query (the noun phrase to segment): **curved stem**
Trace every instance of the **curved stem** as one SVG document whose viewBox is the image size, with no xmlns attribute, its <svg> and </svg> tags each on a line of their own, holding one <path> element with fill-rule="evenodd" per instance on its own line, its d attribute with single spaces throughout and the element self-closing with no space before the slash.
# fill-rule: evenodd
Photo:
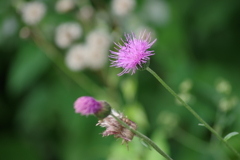
<svg viewBox="0 0 240 160">
<path fill-rule="evenodd" d="M 152 70 L 151 70 L 148 66 L 146 70 L 150 72 L 166 89 L 177 99 L 183 104 L 185 108 L 191 112 L 202 124 L 204 124 L 205 127 L 211 132 L 221 141 L 231 150 L 236 154 L 239 159 L 240 159 L 240 154 L 231 146 L 211 127 L 208 124 L 208 123 L 203 120 L 193 109 L 178 96 L 164 81 Z"/>
<path fill-rule="evenodd" d="M 130 130 L 137 136 L 140 138 L 141 138 L 150 145 L 160 154 L 168 160 L 173 160 L 172 158 L 163 151 L 150 139 L 138 131 L 133 129 L 127 125 L 127 124 L 122 121 L 117 117 L 113 114 L 111 114 L 119 123 L 125 127 Z"/>
</svg>

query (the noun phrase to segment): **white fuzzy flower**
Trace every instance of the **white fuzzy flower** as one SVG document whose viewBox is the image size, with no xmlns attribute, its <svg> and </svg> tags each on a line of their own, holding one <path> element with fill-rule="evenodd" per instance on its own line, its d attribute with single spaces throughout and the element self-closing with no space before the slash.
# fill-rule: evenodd
<svg viewBox="0 0 240 160">
<path fill-rule="evenodd" d="M 92 17 L 94 13 L 94 9 L 91 7 L 93 6 L 87 5 L 85 6 L 84 6 L 80 9 L 78 14 L 78 18 L 82 20 L 88 20 Z"/>
<path fill-rule="evenodd" d="M 87 44 L 88 48 L 87 59 L 88 67 L 94 70 L 96 70 L 102 68 L 106 63 L 108 59 L 108 51 L 110 44 L 110 40 L 109 35 L 105 32 L 98 30 L 94 30 L 96 31 L 92 31 L 87 37 Z"/>
<path fill-rule="evenodd" d="M 87 44 L 93 47 L 105 49 L 107 49 L 107 51 L 109 47 L 111 42 L 109 34 L 107 32 L 100 30 L 95 30 L 91 32 L 87 35 L 86 40 Z"/>
<path fill-rule="evenodd" d="M 87 50 L 86 46 L 82 44 L 77 44 L 79 45 L 75 45 L 70 48 L 66 55 L 65 60 L 66 64 L 70 70 L 71 69 L 72 71 L 76 71 L 83 70 L 86 66 L 86 60 Z"/>
<path fill-rule="evenodd" d="M 91 48 L 89 45 L 88 47 L 88 51 L 86 59 L 87 59 L 87 64 L 89 68 L 93 70 L 97 70 L 101 68 L 105 65 L 108 60 L 108 54 L 107 56 L 108 51 L 106 50 L 104 50 L 100 48 Z"/>
<path fill-rule="evenodd" d="M 135 3 L 135 0 L 113 0 L 112 3 L 112 9 L 115 14 L 119 16 L 123 16 L 128 14 L 129 13 L 134 9 L 136 1 Z"/>
<path fill-rule="evenodd" d="M 79 39 L 82 33 L 82 29 L 81 27 L 78 23 L 72 22 L 74 23 L 66 23 L 61 25 L 57 27 L 56 32 L 55 41 L 57 45 L 61 48 L 66 48 L 70 46 L 74 40 L 78 39 L 78 37 Z"/>
<path fill-rule="evenodd" d="M 29 28 L 30 27 L 26 27 L 26 26 L 22 28 L 21 29 L 19 35 L 20 37 L 24 39 L 29 37 L 31 32 Z"/>
<path fill-rule="evenodd" d="M 184 93 L 189 92 L 192 88 L 193 84 L 191 79 L 187 79 L 185 80 L 180 84 L 179 88 L 182 93 Z"/>
<path fill-rule="evenodd" d="M 55 9 L 60 13 L 64 13 L 69 11 L 73 9 L 75 4 L 74 5 L 74 1 L 72 0 L 59 0 L 56 4 Z"/>
<path fill-rule="evenodd" d="M 45 15 L 46 9 L 45 5 L 41 2 L 35 1 L 36 2 L 31 2 L 25 3 L 21 9 L 22 14 L 22 18 L 25 23 L 29 25 L 33 25 L 38 23 L 43 17 Z"/>
<path fill-rule="evenodd" d="M 230 94 L 232 89 L 231 85 L 227 80 L 223 79 L 220 79 L 220 77 L 217 81 L 216 85 L 216 89 L 219 93 Z"/>
<path fill-rule="evenodd" d="M 144 7 L 144 12 L 142 13 L 148 13 L 144 15 L 143 16 L 148 20 L 160 26 L 167 24 L 170 18 L 170 10 L 168 4 L 168 3 L 163 0 L 149 0 L 145 2 Z"/>
</svg>

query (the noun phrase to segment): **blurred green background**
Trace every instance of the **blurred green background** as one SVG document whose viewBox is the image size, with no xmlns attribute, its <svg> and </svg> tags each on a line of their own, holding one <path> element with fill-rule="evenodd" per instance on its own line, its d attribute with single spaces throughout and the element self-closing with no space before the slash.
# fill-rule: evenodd
<svg viewBox="0 0 240 160">
<path fill-rule="evenodd" d="M 102 138 L 103 128 L 96 126 L 97 120 L 94 116 L 85 117 L 74 113 L 73 104 L 78 97 L 88 95 L 100 100 L 106 100 L 116 109 L 122 112 L 139 125 L 137 129 L 152 139 L 175 160 L 236 160 L 236 156 L 221 143 L 182 106 L 147 71 L 139 71 L 133 75 L 128 74 L 118 77 L 122 69 L 110 68 L 108 59 L 109 49 L 114 50 L 112 41 L 118 42 L 125 32 L 134 32 L 138 34 L 140 30 L 146 30 L 151 32 L 153 37 L 158 39 L 152 48 L 156 54 L 151 57 L 151 68 L 157 72 L 187 103 L 223 137 L 232 132 L 240 132 L 240 107 L 239 103 L 240 87 L 239 83 L 240 75 L 239 69 L 240 49 L 240 1 L 235 0 L 201 1 L 184 0 L 180 1 L 174 0 L 169 1 L 165 0 L 79 0 L 62 2 L 54 0 L 31 1 L 15 0 L 0 0 L 0 74 L 1 78 L 0 107 L 0 158 L 4 160 L 13 160 L 18 159 L 33 160 L 159 160 L 163 158 L 154 151 L 145 147 L 136 136 L 129 144 L 129 150 L 112 136 Z M 235 136 L 227 141 L 240 152 L 240 136 Z M 93 56 L 86 61 L 81 59 L 78 51 L 82 51 L 82 47 Z M 70 22 L 75 24 L 72 27 L 58 31 L 57 27 Z M 91 39 L 89 35 L 95 30 L 101 31 L 99 35 Z M 77 49 L 72 49 L 75 44 L 80 45 Z"/>
</svg>

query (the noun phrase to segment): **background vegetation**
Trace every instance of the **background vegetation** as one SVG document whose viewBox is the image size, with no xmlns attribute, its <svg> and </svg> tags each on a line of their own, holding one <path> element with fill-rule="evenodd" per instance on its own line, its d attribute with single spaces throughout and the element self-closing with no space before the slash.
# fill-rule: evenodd
<svg viewBox="0 0 240 160">
<path fill-rule="evenodd" d="M 233 0 L 203 1 L 184 0 L 180 1 L 146 0 L 136 1 L 134 7 L 126 15 L 120 16 L 115 13 L 110 0 L 76 0 L 73 9 L 60 14 L 55 8 L 57 1 L 53 0 L 42 0 L 46 7 L 46 13 L 40 22 L 35 25 L 26 24 L 22 19 L 22 15 L 19 8 L 24 1 L 13 0 L 9 1 L 0 0 L 0 50 L 1 54 L 0 63 L 1 88 L 0 97 L 0 158 L 6 160 L 18 159 L 31 160 L 145 160 L 164 159 L 154 151 L 144 147 L 136 136 L 129 145 L 129 151 L 117 140 L 111 136 L 102 138 L 103 127 L 95 126 L 97 120 L 94 116 L 85 117 L 74 113 L 73 104 L 78 97 L 88 95 L 100 100 L 106 100 L 115 108 L 121 111 L 138 124 L 140 130 L 152 139 L 175 160 L 233 160 L 237 158 L 205 128 L 183 107 L 146 71 L 138 71 L 135 75 L 126 74 L 120 77 L 116 76 L 122 69 L 109 68 L 109 61 L 100 68 L 94 70 L 88 69 L 77 71 L 71 71 L 64 61 L 68 49 L 63 49 L 54 42 L 57 26 L 69 21 L 78 23 L 82 28 L 82 37 L 76 40 L 77 43 L 84 43 L 87 35 L 96 28 L 102 28 L 109 33 L 110 40 L 118 42 L 125 32 L 137 32 L 145 28 L 152 32 L 152 36 L 158 39 L 152 48 L 156 54 L 151 57 L 151 67 L 178 93 L 212 126 L 223 136 L 234 131 L 240 132 L 240 107 L 239 103 L 240 87 L 239 83 L 240 35 L 240 1 Z M 94 15 L 87 21 L 80 18 L 76 14 L 86 5 L 92 7 Z M 238 135 L 227 141 L 240 152 L 240 139 Z M 30 34 L 22 36 L 23 28 Z M 110 49 L 114 50 L 112 42 Z"/>
</svg>

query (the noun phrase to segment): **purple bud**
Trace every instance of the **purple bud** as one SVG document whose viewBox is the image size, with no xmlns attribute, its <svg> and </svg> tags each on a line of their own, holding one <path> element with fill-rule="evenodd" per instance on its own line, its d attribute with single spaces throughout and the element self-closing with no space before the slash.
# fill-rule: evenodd
<svg viewBox="0 0 240 160">
<path fill-rule="evenodd" d="M 79 113 L 83 115 L 87 115 L 94 114 L 100 111 L 102 107 L 100 103 L 93 98 L 88 96 L 84 96 L 79 98 L 74 102 L 74 108 L 76 113 Z"/>
<path fill-rule="evenodd" d="M 87 96 L 84 96 L 77 99 L 74 104 L 74 108 L 76 113 L 80 113 L 82 115 L 89 115 L 94 114 L 98 119 L 102 119 L 108 116 L 111 112 L 111 107 L 107 102 L 103 101 L 98 101 L 91 97 Z"/>
</svg>

